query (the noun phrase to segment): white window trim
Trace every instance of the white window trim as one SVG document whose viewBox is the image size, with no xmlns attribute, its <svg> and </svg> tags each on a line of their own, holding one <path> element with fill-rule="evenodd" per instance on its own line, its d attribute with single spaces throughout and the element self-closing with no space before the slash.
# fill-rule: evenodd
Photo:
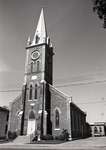
<svg viewBox="0 0 106 150">
<path fill-rule="evenodd" d="M 60 115 L 61 113 L 61 112 L 60 108 L 56 106 L 54 110 L 54 115 L 55 113 L 55 111 L 58 110 Z"/>
</svg>

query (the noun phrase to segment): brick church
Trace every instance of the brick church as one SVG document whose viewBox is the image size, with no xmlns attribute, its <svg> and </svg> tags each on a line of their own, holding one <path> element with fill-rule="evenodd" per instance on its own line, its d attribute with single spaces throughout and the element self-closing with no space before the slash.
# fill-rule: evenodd
<svg viewBox="0 0 106 150">
<path fill-rule="evenodd" d="M 25 73 L 24 78 L 24 82 L 22 90 L 22 94 L 17 97 L 11 104 L 9 119 L 8 131 L 15 132 L 20 135 L 30 135 L 36 133 L 34 132 L 38 132 L 41 134 L 45 135 L 49 134 L 54 136 L 56 135 L 60 135 L 63 129 L 67 129 L 69 133 L 71 138 L 79 138 L 84 137 L 87 135 L 87 131 L 86 114 L 76 105 L 72 102 L 70 97 L 68 97 L 63 93 L 58 90 L 52 85 L 53 79 L 53 54 L 54 56 L 52 44 L 49 37 L 47 33 L 44 17 L 43 9 L 42 8 L 41 12 L 37 27 L 32 41 L 28 38 L 26 50 Z"/>
</svg>

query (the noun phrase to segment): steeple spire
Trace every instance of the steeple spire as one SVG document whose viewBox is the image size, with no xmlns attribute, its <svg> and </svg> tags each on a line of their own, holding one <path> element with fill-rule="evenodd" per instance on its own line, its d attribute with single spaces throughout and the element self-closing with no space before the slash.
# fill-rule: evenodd
<svg viewBox="0 0 106 150">
<path fill-rule="evenodd" d="M 46 42 L 47 34 L 45 22 L 44 17 L 43 7 L 41 11 L 41 12 L 38 23 L 34 37 L 32 43 L 32 45 L 43 43 L 45 43 Z"/>
</svg>

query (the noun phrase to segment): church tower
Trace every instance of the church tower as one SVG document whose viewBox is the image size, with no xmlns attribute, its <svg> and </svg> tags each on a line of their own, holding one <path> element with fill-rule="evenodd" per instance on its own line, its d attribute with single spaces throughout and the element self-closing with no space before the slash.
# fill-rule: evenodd
<svg viewBox="0 0 106 150">
<path fill-rule="evenodd" d="M 44 16 L 43 9 L 42 9 L 36 30 L 34 34 L 34 38 L 31 42 L 30 37 L 28 38 L 26 50 L 26 57 L 25 68 L 24 83 L 22 95 L 23 103 L 23 113 L 21 127 L 21 134 L 27 135 L 32 134 L 37 131 L 44 135 L 45 134 L 51 134 L 51 130 L 50 111 L 50 107 L 51 101 L 49 89 L 49 84 L 53 85 L 52 84 L 52 74 L 53 62 L 52 58 L 53 54 L 53 48 L 50 39 L 47 35 L 47 33 L 45 21 Z"/>
</svg>

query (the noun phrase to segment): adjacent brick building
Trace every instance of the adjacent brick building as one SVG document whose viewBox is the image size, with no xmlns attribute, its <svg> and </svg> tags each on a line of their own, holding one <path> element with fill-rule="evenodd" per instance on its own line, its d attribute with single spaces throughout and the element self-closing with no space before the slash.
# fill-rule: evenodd
<svg viewBox="0 0 106 150">
<path fill-rule="evenodd" d="M 18 95 L 20 96 L 17 96 L 13 102 L 10 102 L 10 106 L 8 107 L 10 107 L 9 116 L 8 131 L 14 132 L 15 131 L 19 134 L 20 134 L 21 122 L 21 115 L 20 114 L 22 110 L 22 95 Z"/>
<path fill-rule="evenodd" d="M 95 123 L 90 125 L 91 127 L 91 135 L 94 136 L 106 136 L 106 122 L 95 122 Z"/>
<path fill-rule="evenodd" d="M 50 39 L 47 34 L 43 12 L 43 9 L 42 9 L 38 24 L 32 42 L 29 37 L 26 49 L 26 56 L 25 69 L 24 84 L 22 90 L 22 95 L 14 100 L 14 101 L 11 105 L 10 117 L 9 122 L 9 130 L 16 131 L 22 135 L 29 135 L 35 133 L 36 131 L 44 135 L 50 134 L 54 136 L 56 135 L 60 135 L 63 129 L 67 129 L 69 133 L 71 138 L 78 138 L 85 137 L 86 133 L 86 114 L 72 102 L 70 97 L 67 96 L 63 93 L 58 90 L 52 85 L 53 79 L 52 77 L 53 73 L 53 56 L 54 54 L 52 45 Z"/>
<path fill-rule="evenodd" d="M 8 125 L 9 111 L 8 109 L 4 107 L 0 107 L 0 139 L 5 138 L 6 138 L 7 134 Z"/>
</svg>

